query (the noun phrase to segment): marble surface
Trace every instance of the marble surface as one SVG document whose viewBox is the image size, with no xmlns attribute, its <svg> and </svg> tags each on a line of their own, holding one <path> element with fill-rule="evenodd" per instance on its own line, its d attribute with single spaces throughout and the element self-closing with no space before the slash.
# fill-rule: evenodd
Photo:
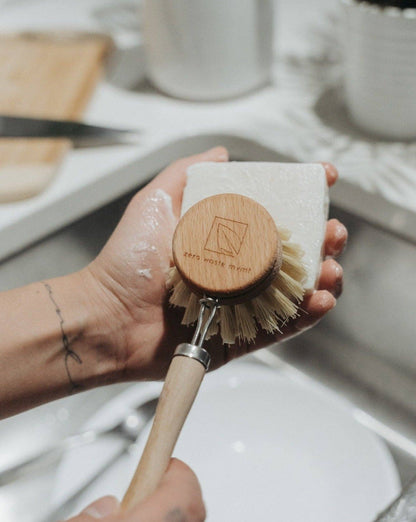
<svg viewBox="0 0 416 522">
<path fill-rule="evenodd" d="M 53 182 L 43 193 L 33 199 L 0 205 L 0 257 L 4 257 L 96 208 L 146 181 L 166 163 L 184 154 L 231 139 L 237 150 L 247 143 L 267 148 L 293 161 L 331 161 L 338 166 L 342 179 L 369 193 L 375 193 L 405 209 L 416 211 L 416 143 L 398 143 L 377 141 L 357 130 L 349 121 L 343 101 L 342 86 L 342 64 L 340 40 L 342 22 L 339 1 L 322 0 L 311 11 L 306 1 L 296 2 L 281 1 L 276 12 L 276 59 L 271 84 L 246 96 L 228 101 L 207 103 L 188 102 L 167 97 L 141 81 L 144 73 L 143 50 L 140 37 L 140 2 L 124 2 L 88 0 L 2 0 L 0 18 L 0 31 L 59 28 L 106 31 L 112 35 L 118 45 L 105 77 L 96 90 L 84 118 L 89 122 L 124 127 L 139 128 L 143 131 L 138 141 L 103 147 L 76 149 L 69 154 Z M 265 159 L 260 156 L 248 159 Z"/>
</svg>

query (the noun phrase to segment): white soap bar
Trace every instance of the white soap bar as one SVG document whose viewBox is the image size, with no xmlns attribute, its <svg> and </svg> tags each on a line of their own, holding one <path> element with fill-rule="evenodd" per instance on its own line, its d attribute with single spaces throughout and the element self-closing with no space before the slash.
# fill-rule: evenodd
<svg viewBox="0 0 416 522">
<path fill-rule="evenodd" d="M 319 275 L 329 202 L 326 178 L 324 167 L 319 164 L 244 162 L 215 163 L 206 162 L 192 165 L 187 172 L 187 183 L 183 194 L 182 215 L 193 205 L 204 198 L 221 193 L 234 193 L 250 197 L 265 207 L 273 218 L 277 226 L 288 229 L 292 233 L 291 241 L 300 245 L 304 251 L 303 262 L 307 271 L 306 292 L 314 288 Z"/>
</svg>

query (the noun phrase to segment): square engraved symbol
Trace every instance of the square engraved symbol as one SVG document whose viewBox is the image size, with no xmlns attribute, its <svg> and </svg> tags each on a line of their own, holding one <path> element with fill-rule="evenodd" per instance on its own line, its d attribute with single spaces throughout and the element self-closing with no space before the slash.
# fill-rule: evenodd
<svg viewBox="0 0 416 522">
<path fill-rule="evenodd" d="M 248 224 L 220 217 L 216 216 L 213 221 L 204 249 L 213 252 L 227 255 L 233 257 L 239 253 L 245 237 L 248 225 Z"/>
</svg>

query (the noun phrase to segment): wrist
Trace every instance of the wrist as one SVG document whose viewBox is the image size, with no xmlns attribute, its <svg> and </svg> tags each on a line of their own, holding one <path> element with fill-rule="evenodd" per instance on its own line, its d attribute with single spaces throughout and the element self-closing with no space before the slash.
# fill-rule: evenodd
<svg viewBox="0 0 416 522">
<path fill-rule="evenodd" d="M 90 269 L 86 267 L 85 269 L 62 278 L 59 290 L 66 304 L 67 308 L 73 310 L 73 323 L 78 332 L 74 332 L 71 347 L 78 354 L 82 361 L 81 365 L 73 365 L 75 372 L 74 377 L 81 387 L 88 388 L 114 383 L 120 381 L 124 370 L 124 361 L 122 357 L 122 334 L 121 315 L 116 302 L 109 297 L 106 290 Z"/>
</svg>

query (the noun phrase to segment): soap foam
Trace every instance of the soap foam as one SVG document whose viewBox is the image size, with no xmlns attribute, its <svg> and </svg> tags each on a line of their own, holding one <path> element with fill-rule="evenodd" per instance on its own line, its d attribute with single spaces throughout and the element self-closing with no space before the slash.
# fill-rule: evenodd
<svg viewBox="0 0 416 522">
<path fill-rule="evenodd" d="M 131 259 L 126 261 L 131 263 L 135 268 L 136 273 L 142 278 L 149 280 L 155 278 L 159 279 L 162 274 L 164 282 L 170 266 L 171 258 L 171 240 L 177 220 L 173 213 L 171 197 L 167 193 L 160 189 L 156 189 L 141 203 L 140 214 L 141 215 L 140 222 L 137 227 L 137 232 L 131 250 Z"/>
</svg>

